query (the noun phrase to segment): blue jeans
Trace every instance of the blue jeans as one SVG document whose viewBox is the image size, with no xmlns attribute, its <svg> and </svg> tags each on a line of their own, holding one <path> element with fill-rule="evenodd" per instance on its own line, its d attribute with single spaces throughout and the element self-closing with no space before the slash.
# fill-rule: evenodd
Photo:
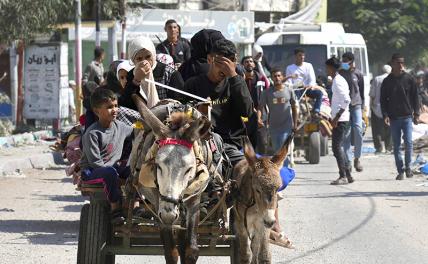
<svg viewBox="0 0 428 264">
<path fill-rule="evenodd" d="M 306 95 L 311 98 L 315 100 L 313 111 L 316 113 L 319 113 L 321 107 L 323 94 L 322 91 L 315 89 L 313 90 L 307 90 Z M 295 90 L 295 94 L 298 100 L 301 97 L 304 91 L 304 89 L 300 89 L 302 90 Z"/>
<path fill-rule="evenodd" d="M 129 166 L 123 166 L 115 165 L 112 167 L 103 167 L 92 169 L 93 168 L 82 169 L 82 180 L 89 184 L 98 183 L 102 183 L 104 186 L 104 190 L 110 203 L 115 203 L 121 201 L 121 192 L 119 182 L 119 177 L 123 179 L 128 178 L 131 173 Z"/>
<path fill-rule="evenodd" d="M 393 140 L 394 155 L 397 171 L 399 173 L 404 173 L 402 153 L 400 152 L 401 139 L 403 133 L 404 146 L 405 150 L 405 165 L 404 163 L 406 169 L 410 168 L 412 153 L 413 146 L 412 141 L 412 132 L 413 128 L 412 123 L 412 118 L 410 117 L 400 119 L 391 119 L 390 122 L 392 140 Z"/>
<path fill-rule="evenodd" d="M 284 132 L 283 131 L 279 132 L 270 130 L 269 133 L 270 133 L 271 141 L 274 153 L 275 153 L 280 149 L 290 133 L 290 131 Z"/>
<path fill-rule="evenodd" d="M 357 158 L 361 158 L 363 139 L 363 127 L 362 112 L 361 105 L 357 105 L 355 106 L 350 106 L 350 126 L 346 133 L 344 143 L 343 141 L 343 146 L 346 156 L 347 166 L 351 166 L 352 157 Z M 351 148 L 352 142 L 354 146 L 354 156 Z"/>
</svg>

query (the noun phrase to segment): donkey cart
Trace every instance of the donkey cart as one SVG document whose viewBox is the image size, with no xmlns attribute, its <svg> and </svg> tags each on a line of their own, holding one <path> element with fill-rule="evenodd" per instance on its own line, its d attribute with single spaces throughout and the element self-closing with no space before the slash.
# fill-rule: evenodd
<svg viewBox="0 0 428 264">
<path fill-rule="evenodd" d="M 164 255 L 164 250 L 160 238 L 160 229 L 156 220 L 150 212 L 149 204 L 145 204 L 148 213 L 142 217 L 137 218 L 132 216 L 132 210 L 128 210 L 128 219 L 124 225 L 120 226 L 113 226 L 110 222 L 110 207 L 104 194 L 102 185 L 92 185 L 82 184 L 80 188 L 82 195 L 89 197 L 90 203 L 83 206 L 81 210 L 78 245 L 77 264 L 108 264 L 115 263 L 115 255 Z M 232 228 L 228 228 L 229 231 L 222 231 L 214 214 L 198 226 L 198 242 L 200 250 L 200 256 L 230 256 L 231 263 L 237 263 L 237 254 L 235 237 L 233 234 Z M 174 226 L 174 230 L 183 229 L 179 226 Z M 174 232 L 174 236 L 177 236 L 177 232 Z"/>
<path fill-rule="evenodd" d="M 215 141 L 215 134 L 208 138 L 211 124 L 208 118 L 188 106 L 174 103 L 161 104 L 149 110 L 139 97 L 132 95 L 133 99 L 146 125 L 144 133 L 139 133 L 135 136 L 129 162 L 132 175 L 128 180 L 122 193 L 126 194 L 123 204 L 126 220 L 123 225 L 110 225 L 109 205 L 104 195 L 102 186 L 90 185 L 81 182 L 80 188 L 82 195 L 89 196 L 91 202 L 82 208 L 78 249 L 78 263 L 98 264 L 113 263 L 116 255 L 164 255 L 166 263 L 177 263 L 179 256 L 181 263 L 196 263 L 198 256 L 229 256 L 233 264 L 238 263 L 239 259 L 249 263 L 252 258 L 262 259 L 264 263 L 270 263 L 269 239 L 269 229 L 275 222 L 274 213 L 277 201 L 277 192 L 281 185 L 280 169 L 285 159 L 292 136 L 289 137 L 279 151 L 271 158 L 258 158 L 246 137 L 244 144 L 244 158 L 233 168 L 226 154 Z M 143 204 L 142 215 L 133 213 L 137 201 Z M 230 212 L 236 212 L 236 219 L 227 213 L 232 201 L 235 208 Z M 219 154 L 219 160 L 215 163 L 214 154 Z M 232 169 L 234 177 L 232 182 Z"/>
<path fill-rule="evenodd" d="M 322 117 L 315 118 L 311 112 L 312 106 L 307 98 L 304 93 L 299 100 L 299 125 L 296 132 L 294 142 L 298 150 L 303 150 L 305 158 L 310 164 L 318 164 L 320 161 L 320 157 L 328 155 L 328 136 L 324 136 L 321 132 L 321 122 L 325 122 Z"/>
</svg>

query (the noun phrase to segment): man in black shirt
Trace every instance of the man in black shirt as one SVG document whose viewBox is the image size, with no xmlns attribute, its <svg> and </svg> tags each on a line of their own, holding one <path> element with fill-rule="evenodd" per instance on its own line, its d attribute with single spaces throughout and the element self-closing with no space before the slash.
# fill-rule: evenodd
<svg viewBox="0 0 428 264">
<path fill-rule="evenodd" d="M 415 125 L 418 123 L 419 115 L 419 101 L 417 85 L 413 77 L 404 71 L 404 58 L 399 54 L 392 55 L 392 73 L 384 79 L 381 88 L 381 108 L 385 123 L 391 127 L 391 132 L 394 148 L 394 153 L 395 161 L 398 173 L 396 180 L 403 180 L 403 172 L 409 178 L 413 176 L 410 166 L 412 153 L 412 118 Z M 400 149 L 402 134 L 405 148 L 405 160 L 403 169 L 403 160 Z"/>
<path fill-rule="evenodd" d="M 187 39 L 181 38 L 180 28 L 176 21 L 172 19 L 166 21 L 164 29 L 167 33 L 167 39 L 161 43 L 157 45 L 156 49 L 157 53 L 161 53 L 168 54 L 173 58 L 175 64 L 176 64 L 177 68 L 191 57 L 191 47 L 190 43 Z"/>
<path fill-rule="evenodd" d="M 246 136 L 246 131 L 243 123 L 242 118 L 248 118 L 253 112 L 254 107 L 252 99 L 245 82 L 243 78 L 236 73 L 236 48 L 232 42 L 225 39 L 221 39 L 216 42 L 208 55 L 209 70 L 207 74 L 202 74 L 191 78 L 185 82 L 184 90 L 188 92 L 204 98 L 210 98 L 212 105 L 211 113 L 214 132 L 220 135 L 224 142 L 224 148 L 233 166 L 242 159 L 243 155 L 240 150 L 242 146 L 241 140 L 242 136 Z"/>
</svg>

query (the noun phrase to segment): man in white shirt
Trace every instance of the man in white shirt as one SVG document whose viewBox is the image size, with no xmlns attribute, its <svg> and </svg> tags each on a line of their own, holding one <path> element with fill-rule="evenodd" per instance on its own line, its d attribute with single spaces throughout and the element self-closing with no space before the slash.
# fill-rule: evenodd
<svg viewBox="0 0 428 264">
<path fill-rule="evenodd" d="M 381 86 L 384 80 L 391 72 L 392 68 L 388 65 L 384 65 L 382 69 L 383 74 L 378 76 L 374 78 L 371 86 L 370 95 L 371 120 L 372 128 L 372 134 L 375 150 L 376 148 L 376 153 L 382 153 L 386 151 L 392 151 L 392 140 L 389 126 L 386 125 L 383 119 L 383 116 L 381 108 L 380 100 Z M 381 143 L 384 142 L 384 144 Z"/>
<path fill-rule="evenodd" d="M 350 102 L 349 87 L 347 81 L 338 73 L 341 63 L 337 58 L 333 57 L 326 61 L 326 69 L 328 76 L 331 76 L 333 80 L 332 85 L 331 116 L 334 118 L 330 121 L 333 127 L 332 140 L 332 149 L 338 165 L 339 171 L 339 178 L 331 183 L 333 185 L 341 185 L 354 182 L 349 168 L 346 163 L 346 158 L 343 146 L 345 135 L 349 125 L 350 116 L 349 107 Z"/>
<path fill-rule="evenodd" d="M 307 88 L 306 95 L 315 100 L 313 112 L 317 115 L 319 114 L 323 96 L 322 91 L 316 89 L 312 89 L 316 84 L 316 79 L 314 70 L 312 64 L 304 61 L 305 59 L 305 53 L 304 49 L 300 48 L 296 48 L 294 51 L 295 57 L 295 64 L 289 65 L 286 70 L 286 76 L 295 89 L 295 95 L 299 100 Z"/>
</svg>

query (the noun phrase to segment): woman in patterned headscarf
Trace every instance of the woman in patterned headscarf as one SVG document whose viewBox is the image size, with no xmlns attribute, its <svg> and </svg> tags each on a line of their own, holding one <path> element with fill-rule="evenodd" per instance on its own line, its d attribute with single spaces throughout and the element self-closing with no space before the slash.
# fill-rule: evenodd
<svg viewBox="0 0 428 264">
<path fill-rule="evenodd" d="M 119 101 L 119 105 L 127 107 L 135 110 L 137 109 L 131 98 L 131 94 L 137 94 L 141 96 L 149 107 L 154 106 L 160 100 L 168 98 L 175 98 L 179 96 L 176 93 L 161 87 L 157 86 L 150 82 L 147 82 L 146 79 L 164 84 L 181 90 L 183 88 L 184 84 L 180 74 L 173 68 L 160 62 L 156 62 L 156 51 L 153 43 L 148 37 L 140 37 L 131 41 L 128 47 L 128 56 L 132 64 L 136 66 L 128 74 L 128 80 L 124 92 Z"/>
</svg>

